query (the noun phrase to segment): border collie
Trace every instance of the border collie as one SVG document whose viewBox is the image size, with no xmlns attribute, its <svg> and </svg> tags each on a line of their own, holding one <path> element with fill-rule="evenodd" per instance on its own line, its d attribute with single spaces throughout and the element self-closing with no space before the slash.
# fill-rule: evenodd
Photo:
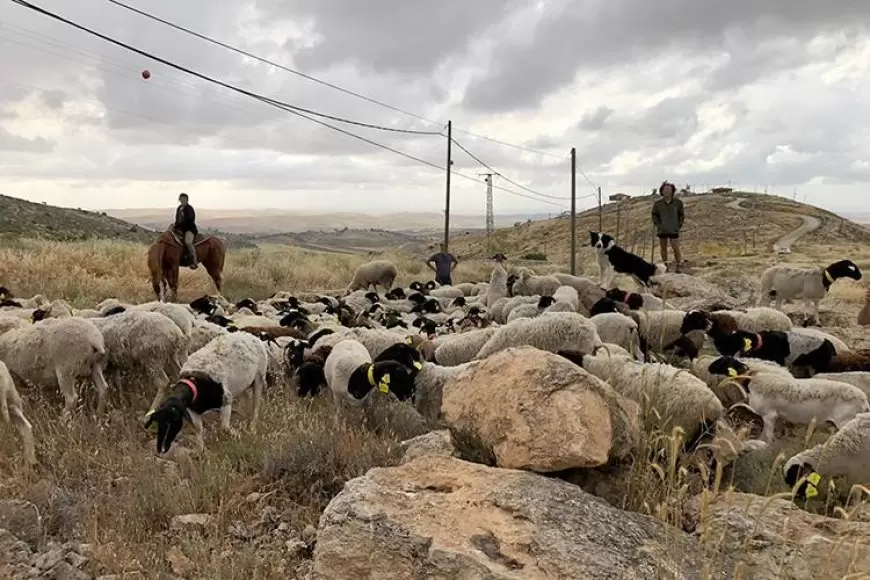
<svg viewBox="0 0 870 580">
<path fill-rule="evenodd" d="M 616 239 L 605 233 L 590 231 L 590 245 L 596 252 L 601 278 L 601 286 L 606 289 L 610 289 L 617 273 L 627 274 L 644 287 L 649 287 L 652 276 L 664 273 L 667 268 L 663 265 L 655 265 L 646 261 L 642 258 L 625 250 L 616 244 Z"/>
</svg>

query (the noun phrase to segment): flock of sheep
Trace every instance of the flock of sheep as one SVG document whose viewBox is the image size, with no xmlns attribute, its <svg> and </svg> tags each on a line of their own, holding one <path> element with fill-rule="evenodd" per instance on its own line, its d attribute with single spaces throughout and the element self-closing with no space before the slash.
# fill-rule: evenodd
<svg viewBox="0 0 870 580">
<path fill-rule="evenodd" d="M 77 383 L 94 384 L 98 414 L 105 411 L 107 393 L 135 388 L 154 400 L 141 422 L 157 426 L 157 453 L 168 452 L 187 418 L 195 426 L 197 447 L 204 448 L 202 413 L 219 410 L 222 427 L 230 432 L 233 400 L 248 392 L 254 397 L 250 426 L 255 428 L 262 395 L 293 384 L 298 397 L 317 397 L 324 387 L 332 396 L 338 413 L 352 413 L 371 399 L 395 397 L 431 422 L 439 421 L 443 385 L 471 365 L 509 347 L 529 346 L 562 355 L 647 409 L 645 418 L 666 429 L 682 428 L 688 449 L 721 430 L 735 430 L 737 417 L 756 423 L 758 438 L 744 442 L 743 451 L 771 444 L 777 419 L 799 424 L 828 423 L 836 430 L 826 443 L 790 457 L 782 475 L 791 486 L 801 481 L 801 494 L 814 495 L 820 477 L 844 476 L 854 483 L 870 483 L 870 352 L 852 350 L 838 338 L 814 328 L 795 326 L 780 309 L 783 301 L 804 299 L 818 319 L 818 303 L 837 278 L 861 279 L 857 265 L 847 260 L 822 268 L 770 267 L 762 276 L 762 303 L 776 302 L 776 309 L 765 305 L 734 311 L 709 302 L 703 308 L 677 309 L 665 300 L 668 282 L 686 274 L 663 274 L 641 293 L 602 287 L 592 278 L 564 274 L 540 275 L 521 267 L 510 276 L 500 262 L 495 264 L 489 281 L 441 287 L 433 282 L 414 282 L 406 288 L 394 287 L 397 269 L 390 261 L 378 260 L 361 265 L 342 297 L 278 293 L 260 303 L 247 298 L 233 305 L 222 297 L 204 296 L 188 304 L 152 302 L 135 306 L 108 299 L 89 310 L 75 311 L 65 300 L 16 299 L 8 288 L 0 288 L 0 411 L 22 437 L 25 461 L 36 463 L 33 432 L 19 394 L 26 382 L 32 388 L 60 390 L 66 414 L 78 405 Z"/>
</svg>

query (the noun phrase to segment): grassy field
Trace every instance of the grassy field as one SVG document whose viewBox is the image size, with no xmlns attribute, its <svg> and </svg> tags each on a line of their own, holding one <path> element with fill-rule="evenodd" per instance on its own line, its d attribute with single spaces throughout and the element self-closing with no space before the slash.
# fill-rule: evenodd
<svg viewBox="0 0 870 580">
<path fill-rule="evenodd" d="M 310 554 L 304 549 L 290 550 L 287 543 L 305 535 L 307 526 L 316 526 L 320 512 L 348 479 L 364 474 L 370 467 L 397 464 L 401 456 L 399 441 L 419 433 L 419 425 L 406 424 L 398 416 L 367 425 L 336 425 L 328 398 L 300 402 L 289 388 L 268 391 L 259 430 L 233 438 L 219 433 L 213 416 L 206 421 L 207 451 L 200 457 L 182 446 L 170 460 L 155 458 L 153 435 L 139 427 L 134 417 L 148 405 L 150 393 L 113 394 L 109 416 L 96 420 L 84 411 L 66 423 L 57 419 L 61 405 L 58 394 L 25 392 L 26 411 L 33 423 L 41 465 L 32 470 L 19 465 L 20 451 L 16 434 L 0 423 L 0 497 L 31 500 L 39 509 L 47 538 L 82 541 L 89 544 L 102 573 L 124 574 L 123 578 L 154 578 L 196 569 L 194 576 L 219 580 L 299 578 L 307 570 Z M 0 282 L 22 297 L 40 293 L 49 298 L 65 297 L 77 307 L 86 307 L 109 297 L 138 302 L 152 299 L 143 244 L 113 241 L 55 242 L 19 240 L 0 249 Z M 230 252 L 225 271 L 225 296 L 262 298 L 279 291 L 341 291 L 363 257 L 306 252 L 282 246 Z M 625 470 L 623 485 L 611 500 L 622 498 L 625 508 L 648 513 L 677 526 L 684 501 L 701 488 L 699 477 L 679 468 L 679 463 L 656 456 L 659 447 L 669 447 L 669 438 L 651 433 L 635 462 Z M 724 240 L 721 245 L 697 246 L 702 275 L 756 277 L 773 258 L 760 250 L 745 256 Z M 745 485 L 769 493 L 784 491 L 764 484 L 779 479 L 774 452 L 767 462 L 734 473 Z M 791 262 L 813 264 L 832 260 L 843 247 L 815 243 L 788 257 Z M 863 291 L 860 284 L 836 286 L 828 302 L 851 313 L 858 311 Z M 212 290 L 205 272 L 183 272 L 179 299 L 188 301 Z M 420 258 L 389 254 L 399 267 L 401 283 L 431 277 Z M 456 282 L 487 280 L 491 266 L 483 261 L 463 261 L 455 275 Z M 178 531 L 171 526 L 173 516 L 199 513 L 213 516 L 200 531 Z M 234 408 L 233 425 L 245 426 L 249 412 L 246 399 Z M 862 251 L 849 254 L 863 267 L 870 268 L 870 251 L 856 245 Z M 779 232 L 798 225 L 785 220 Z M 589 251 L 584 249 L 583 262 L 590 262 Z M 801 433 L 789 442 L 803 440 Z M 561 266 L 549 263 L 544 270 Z"/>
</svg>

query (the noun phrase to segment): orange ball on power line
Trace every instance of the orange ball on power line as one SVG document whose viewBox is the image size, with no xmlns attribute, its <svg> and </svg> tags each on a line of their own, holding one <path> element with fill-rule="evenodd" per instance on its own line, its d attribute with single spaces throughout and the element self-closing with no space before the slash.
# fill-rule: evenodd
<svg viewBox="0 0 870 580">
<path fill-rule="evenodd" d="M 145 79 L 149 79 L 151 75 L 150 71 L 146 69 L 147 70 L 143 70 L 141 74 L 144 80 Z"/>
</svg>

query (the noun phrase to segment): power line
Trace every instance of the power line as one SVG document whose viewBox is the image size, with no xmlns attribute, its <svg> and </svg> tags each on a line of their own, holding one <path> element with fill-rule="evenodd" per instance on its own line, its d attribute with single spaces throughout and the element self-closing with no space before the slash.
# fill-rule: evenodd
<svg viewBox="0 0 870 580">
<path fill-rule="evenodd" d="M 255 98 L 266 99 L 281 103 L 281 105 L 299 112 L 335 121 L 377 130 L 400 133 L 422 135 L 440 135 L 440 132 L 432 131 L 421 131 L 405 129 L 400 129 L 350 120 L 345 118 L 327 114 L 275 100 L 246 90 L 197 72 L 120 41 L 112 38 L 24 0 L 10 0 L 12 2 L 66 24 L 116 45 L 175 69 L 192 75 L 204 80 Z"/>
<path fill-rule="evenodd" d="M 492 167 L 484 162 L 465 147 L 454 139 L 451 139 L 453 143 L 474 160 L 494 174 L 498 175 L 511 184 L 528 192 L 545 198 L 561 200 L 569 200 L 569 197 L 561 197 L 544 194 L 520 184 L 506 177 L 492 168 Z"/>
<path fill-rule="evenodd" d="M 349 131 L 308 115 L 308 110 L 240 88 L 197 72 L 110 37 L 23 0 L 10 0 L 15 3 L 73 27 L 98 38 L 145 57 L 156 61 L 169 67 L 231 90 L 338 132 L 419 163 L 441 171 L 446 171 L 445 167 L 439 165 Z M 495 186 L 493 187 L 512 195 L 551 205 L 560 205 L 539 199 L 503 187 Z M 455 171 L 454 175 L 479 183 L 485 183 L 475 178 Z M 435 135 L 441 135 L 441 132 L 434 132 Z M 318 115 L 314 111 L 310 114 Z"/>
<path fill-rule="evenodd" d="M 223 42 L 125 3 L 118 0 L 107 0 L 109 3 L 184 33 L 191 35 L 204 41 L 277 68 L 308 80 L 391 110 L 431 124 L 438 125 L 443 127 L 445 123 L 433 120 L 343 87 L 329 82 L 257 55 L 245 50 Z M 466 130 L 455 128 L 454 130 L 470 136 L 527 152 L 561 159 L 563 156 L 512 143 Z M 588 177 L 584 176 L 588 182 Z"/>
</svg>

